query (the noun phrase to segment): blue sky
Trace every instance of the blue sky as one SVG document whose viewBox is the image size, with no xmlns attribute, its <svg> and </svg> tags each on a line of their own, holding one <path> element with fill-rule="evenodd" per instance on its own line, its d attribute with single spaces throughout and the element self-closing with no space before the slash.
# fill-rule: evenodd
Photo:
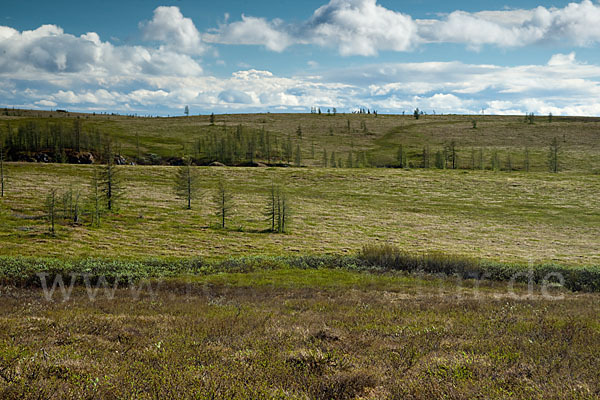
<svg viewBox="0 0 600 400">
<path fill-rule="evenodd" d="M 95 3 L 59 0 L 52 2 L 33 1 L 4 3 L 0 20 L 0 106 L 153 115 L 180 115 L 187 104 L 193 114 L 216 112 L 306 112 L 313 106 L 349 111 L 365 106 L 386 113 L 399 113 L 419 107 L 429 113 L 523 114 L 600 115 L 600 4 L 597 0 L 536 2 L 532 1 L 460 1 L 452 2 L 405 0 L 348 0 L 247 2 L 238 0 L 223 0 L 218 2 L 180 1 L 107 1 Z"/>
</svg>

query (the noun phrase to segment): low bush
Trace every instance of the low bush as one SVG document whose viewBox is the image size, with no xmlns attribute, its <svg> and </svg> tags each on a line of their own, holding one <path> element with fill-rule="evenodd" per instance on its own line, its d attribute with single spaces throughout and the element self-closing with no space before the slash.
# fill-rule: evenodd
<svg viewBox="0 0 600 400">
<path fill-rule="evenodd" d="M 539 284 L 548 282 L 557 284 L 573 291 L 600 292 L 600 266 L 578 267 L 571 267 L 554 264 L 542 264 L 530 266 L 516 263 L 503 263 L 481 260 L 473 258 L 440 253 L 413 254 L 406 252 L 391 244 L 374 245 L 370 244 L 364 246 L 358 257 L 370 266 L 390 270 L 399 270 L 413 272 L 419 271 L 434 274 L 457 275 L 465 279 L 483 279 L 499 281 L 510 281 Z"/>
</svg>

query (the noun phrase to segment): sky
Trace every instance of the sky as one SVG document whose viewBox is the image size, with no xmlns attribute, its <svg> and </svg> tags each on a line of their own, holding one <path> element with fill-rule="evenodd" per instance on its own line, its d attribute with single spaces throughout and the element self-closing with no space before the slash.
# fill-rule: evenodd
<svg viewBox="0 0 600 400">
<path fill-rule="evenodd" d="M 146 0 L 88 2 L 67 0 L 43 1 L 7 1 L 0 13 L 0 107 L 150 115 L 182 115 L 187 105 L 191 114 L 272 112 L 309 112 L 311 107 L 350 112 L 364 107 L 383 113 L 411 113 L 416 107 L 430 114 L 477 114 L 600 115 L 600 1 L 499 1 L 351 0 L 260 1 L 224 0 L 213 2 L 193 0 L 160 1 Z"/>
</svg>

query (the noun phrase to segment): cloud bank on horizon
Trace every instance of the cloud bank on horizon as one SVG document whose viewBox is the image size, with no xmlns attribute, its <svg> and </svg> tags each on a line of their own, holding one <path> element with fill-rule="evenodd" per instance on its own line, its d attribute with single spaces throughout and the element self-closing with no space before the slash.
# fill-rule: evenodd
<svg viewBox="0 0 600 400">
<path fill-rule="evenodd" d="M 198 29 L 192 19 L 184 16 L 178 7 L 157 7 L 151 20 L 139 22 L 140 44 L 119 44 L 103 40 L 94 31 L 76 37 L 55 25 L 43 25 L 34 30 L 22 31 L 0 25 L 0 105 L 39 108 L 68 108 L 81 111 L 102 111 L 147 114 L 181 114 L 184 106 L 188 104 L 193 113 L 278 111 L 305 112 L 312 106 L 333 107 L 345 112 L 360 107 L 374 108 L 382 112 L 400 113 L 418 107 L 429 112 L 455 113 L 519 114 L 527 112 L 561 115 L 600 115 L 600 66 L 577 61 L 576 48 L 595 48 L 600 42 L 600 4 L 587 0 L 560 8 L 539 7 L 526 10 L 483 11 L 474 13 L 456 11 L 435 19 L 415 19 L 409 15 L 383 7 L 374 0 L 332 0 L 316 10 L 306 21 L 295 22 L 242 15 L 240 20 L 230 22 L 228 18 L 216 28 Z M 299 45 L 335 50 L 342 61 L 336 67 L 318 68 L 318 60 L 307 59 L 308 68 L 279 76 L 269 71 L 247 67 L 222 77 L 206 71 L 206 64 L 222 62 L 218 49 L 233 45 L 259 46 L 275 53 L 294 52 Z M 544 64 L 505 66 L 454 61 L 394 62 L 380 60 L 381 53 L 409 55 L 439 42 L 463 45 L 469 51 L 479 51 L 489 45 L 508 50 L 539 45 L 551 49 L 558 43 L 573 49 L 566 54 L 551 54 Z M 360 57 L 364 62 L 346 66 L 343 58 Z"/>
</svg>

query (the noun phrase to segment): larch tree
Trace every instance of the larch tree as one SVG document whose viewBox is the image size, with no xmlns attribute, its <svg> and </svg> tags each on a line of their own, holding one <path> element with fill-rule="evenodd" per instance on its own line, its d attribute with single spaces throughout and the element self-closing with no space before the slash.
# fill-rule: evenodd
<svg viewBox="0 0 600 400">
<path fill-rule="evenodd" d="M 93 167 L 92 174 L 90 184 L 91 188 L 90 199 L 89 198 L 91 213 L 91 225 L 98 227 L 100 226 L 101 216 L 104 208 L 102 203 L 102 187 L 101 176 L 102 172 L 99 167 Z"/>
<path fill-rule="evenodd" d="M 219 224 L 223 230 L 226 226 L 226 221 L 231 212 L 233 205 L 233 200 L 232 196 L 224 182 L 222 178 L 218 182 L 217 190 L 214 197 L 214 200 L 216 208 L 216 214 L 219 219 Z"/>
<path fill-rule="evenodd" d="M 446 146 L 445 150 L 446 154 L 446 159 L 451 162 L 450 163 L 451 169 L 457 169 L 458 167 L 458 158 L 457 153 L 456 144 L 455 140 L 451 140 L 451 142 Z"/>
<path fill-rule="evenodd" d="M 177 197 L 185 200 L 186 204 L 186 209 L 191 210 L 192 208 L 192 201 L 195 197 L 198 190 L 198 177 L 194 168 L 192 167 L 191 158 L 185 156 L 183 165 L 179 166 L 174 177 L 173 187 Z"/>
<path fill-rule="evenodd" d="M 401 143 L 400 145 L 397 152 L 397 160 L 399 168 L 407 168 L 407 162 L 406 153 L 403 145 Z"/>
<path fill-rule="evenodd" d="M 277 212 L 278 208 L 279 194 L 279 187 L 272 183 L 270 190 L 268 199 L 268 203 L 265 211 L 265 215 L 270 223 L 270 231 L 275 233 L 276 224 L 278 217 Z"/>
<path fill-rule="evenodd" d="M 270 224 L 270 231 L 276 233 L 286 233 L 286 227 L 289 223 L 290 217 L 290 209 L 286 193 L 278 186 L 272 183 L 270 190 L 265 214 Z"/>
<path fill-rule="evenodd" d="M 54 237 L 55 233 L 55 222 L 56 218 L 57 198 L 57 189 L 51 189 L 46 198 L 45 206 L 46 208 L 46 217 L 50 225 L 50 232 Z"/>
<path fill-rule="evenodd" d="M 114 211 L 117 207 L 118 200 L 122 195 L 121 177 L 120 176 L 119 171 L 114 161 L 114 156 L 109 144 L 107 155 L 107 163 L 103 168 L 101 172 L 101 181 L 102 191 L 106 204 L 106 209 L 109 211 Z"/>
<path fill-rule="evenodd" d="M 422 158 L 422 167 L 425 169 L 429 169 L 430 167 L 430 152 L 429 145 L 425 145 L 427 146 L 423 147 Z"/>
</svg>

